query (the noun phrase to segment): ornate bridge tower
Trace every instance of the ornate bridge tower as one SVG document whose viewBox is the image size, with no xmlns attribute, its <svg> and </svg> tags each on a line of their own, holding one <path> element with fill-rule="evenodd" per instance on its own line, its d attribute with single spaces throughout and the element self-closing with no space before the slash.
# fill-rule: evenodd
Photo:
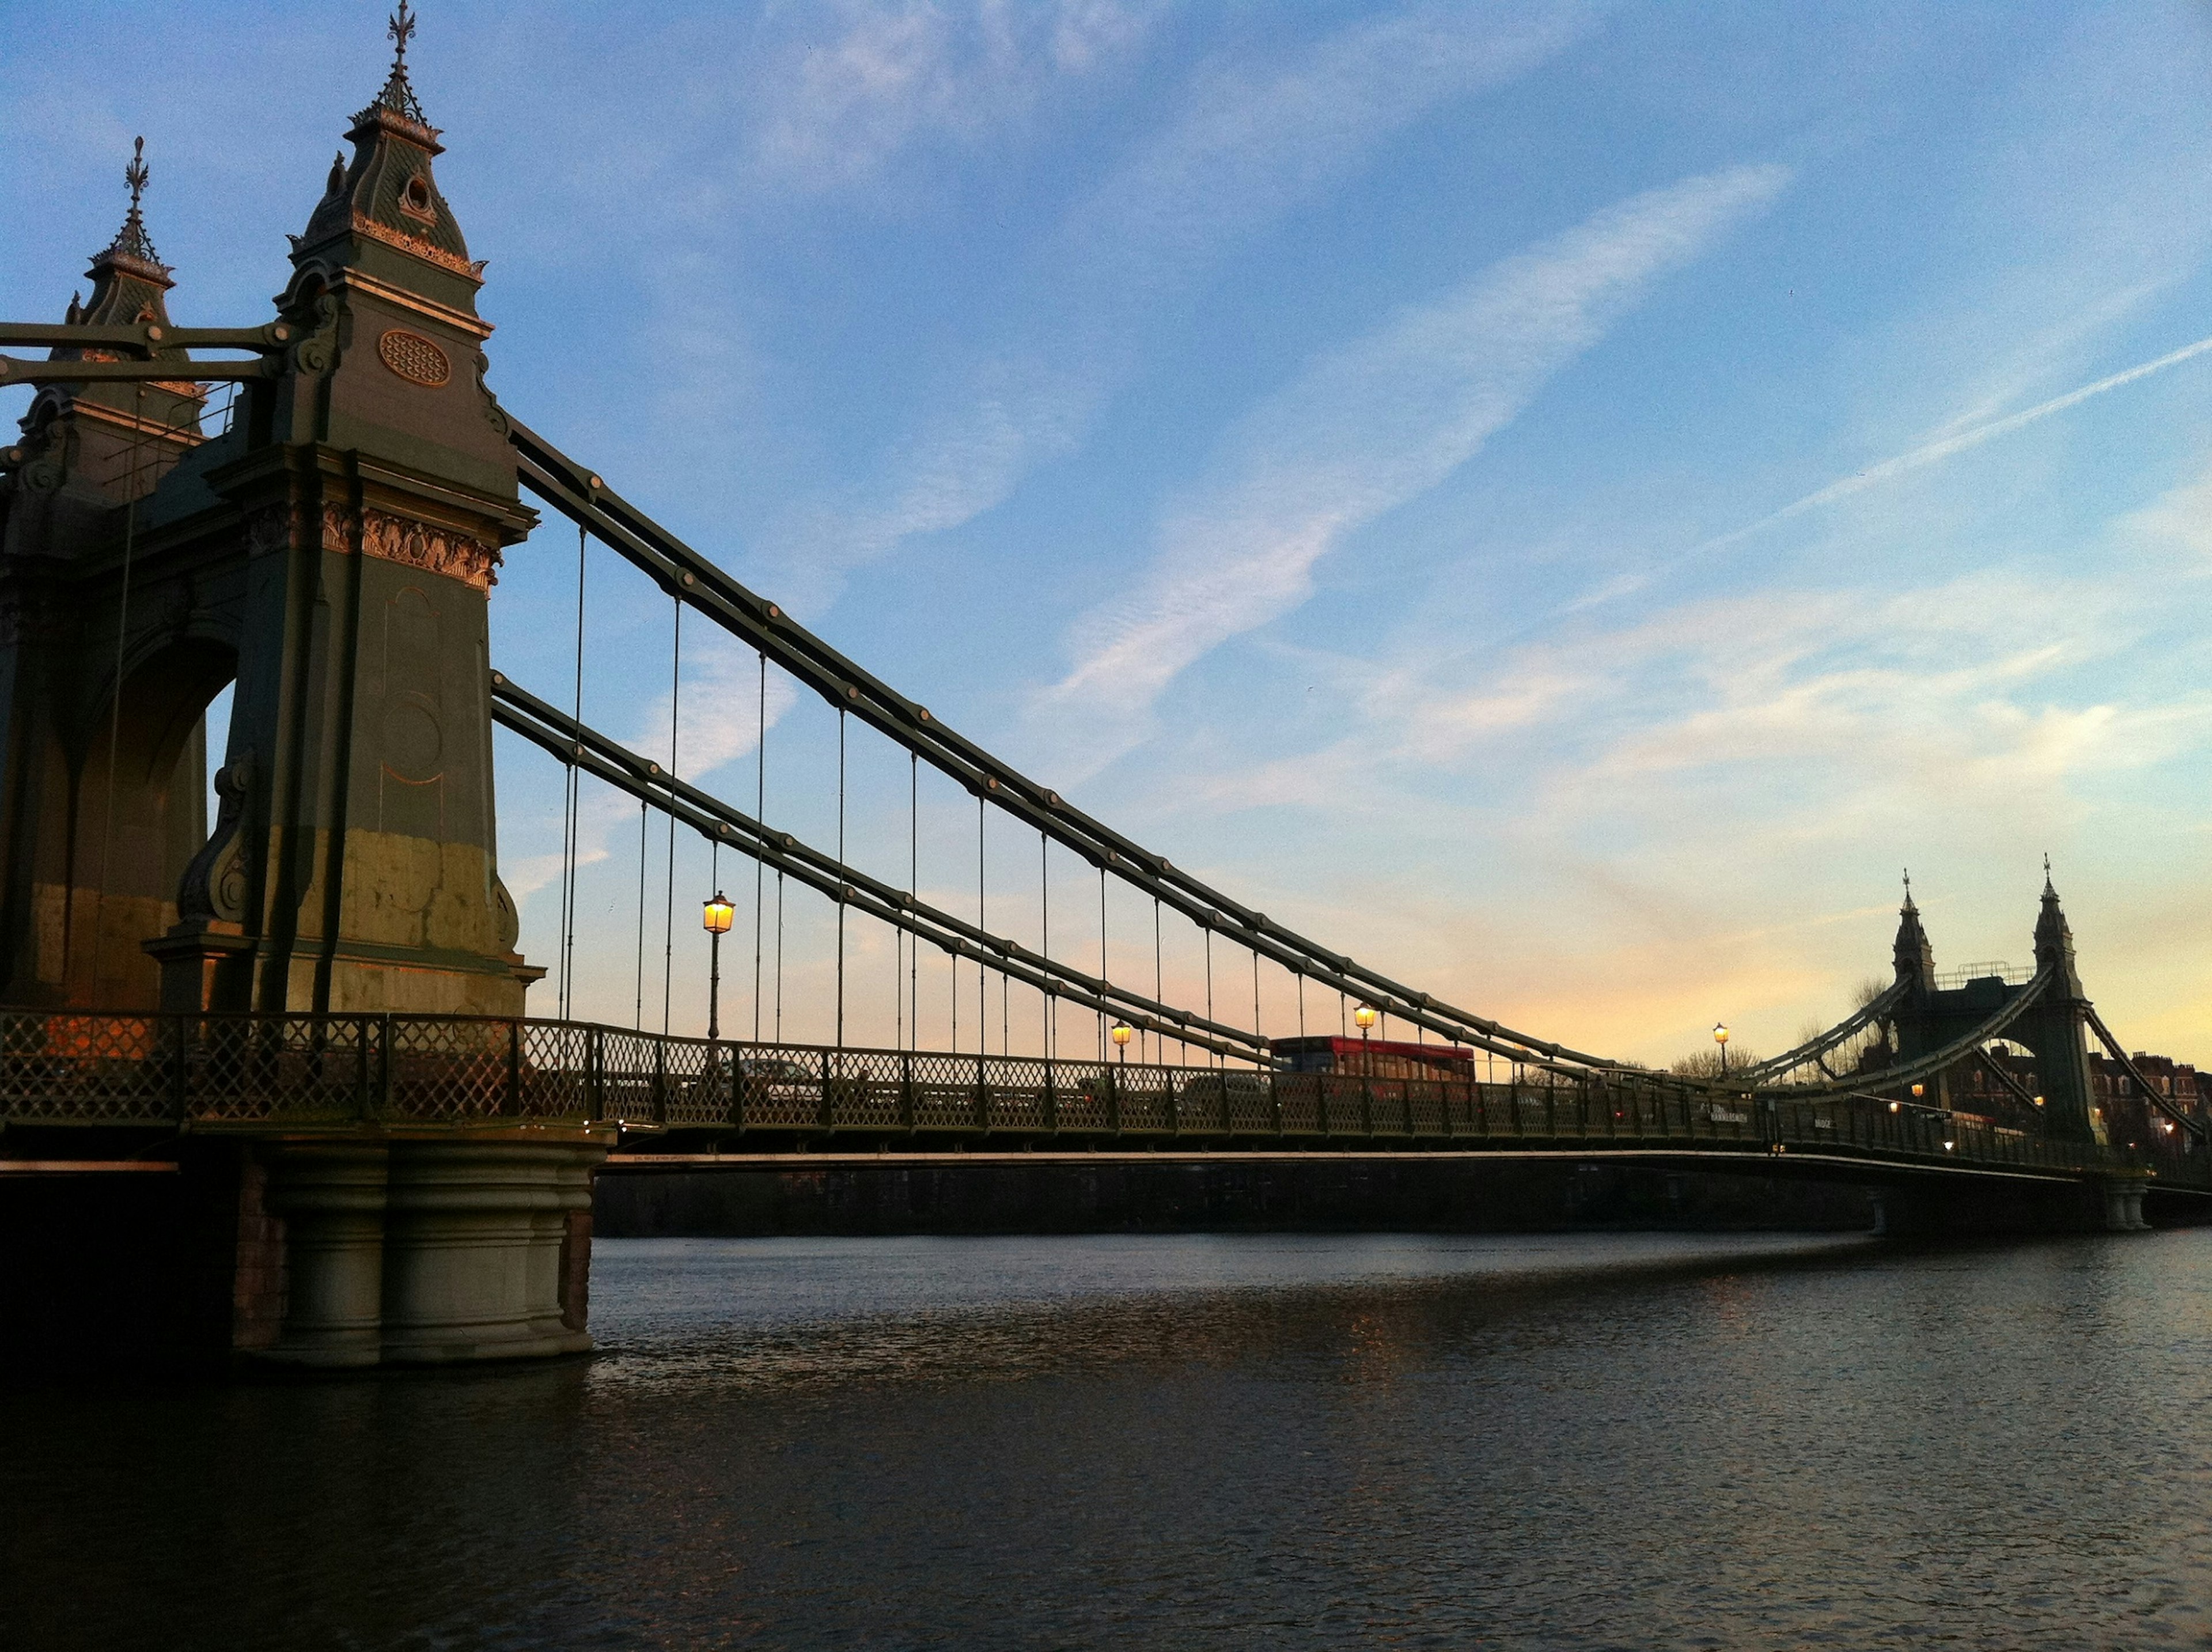
<svg viewBox="0 0 2212 1652">
<path fill-rule="evenodd" d="M 2045 1129 L 2052 1134 L 2070 1139 L 2105 1141 L 2106 1131 L 2094 1103 L 2094 1090 L 2087 1042 L 2089 1004 L 2075 965 L 2074 940 L 2047 869 L 2034 935 L 2034 958 L 2039 972 L 2049 970 L 2049 980 L 2036 1005 L 2018 1023 L 2017 1039 L 2033 1054 L 2049 1116 Z"/>
<path fill-rule="evenodd" d="M 1893 948 L 1895 980 L 1907 987 L 1894 1019 L 1900 1061 L 1933 1054 L 1968 1034 L 2032 989 L 2037 993 L 2003 1036 L 2027 1047 L 2034 1056 L 2045 1114 L 2042 1130 L 2055 1139 L 2102 1141 L 2102 1127 L 2094 1112 L 2087 1044 L 2089 1005 L 2076 969 L 2071 932 L 2047 872 L 2034 936 L 2034 958 L 2042 987 L 2009 982 L 1998 975 L 1979 976 L 1948 988 L 1937 986 L 1932 949 L 1908 884 Z M 1949 1108 L 1949 1071 L 1935 1075 L 1927 1104 Z"/>
<path fill-rule="evenodd" d="M 51 384 L 34 398 L 0 488 L 0 999 L 16 1004 L 151 1005 L 155 969 L 138 944 L 174 920 L 178 885 L 206 835 L 201 710 L 234 672 L 239 638 L 217 614 L 224 581 L 208 567 L 185 568 L 141 528 L 147 495 L 182 461 L 204 447 L 200 384 Z M 128 170 L 131 206 L 116 238 L 91 260 L 89 302 L 71 298 L 66 317 L 72 329 L 150 324 L 167 331 L 171 270 L 159 260 L 143 219 L 141 196 L 148 180 L 142 146 Z M 61 347 L 54 361 L 114 360 L 112 351 Z"/>
<path fill-rule="evenodd" d="M 520 1017 L 536 969 L 516 954 L 517 912 L 497 874 L 486 605 L 505 549 L 529 532 L 504 415 L 484 382 L 482 273 L 433 174 L 441 146 L 409 82 L 404 53 L 414 25 L 404 3 L 392 25 L 398 49 L 381 91 L 356 115 L 300 236 L 273 323 L 217 342 L 259 349 L 272 365 L 179 361 L 178 380 L 149 380 L 143 351 L 208 342 L 170 324 L 173 272 L 157 259 L 141 212 L 145 167 L 133 160 L 130 214 L 67 317 L 86 337 L 53 352 L 88 378 L 46 384 L 0 470 L 0 1005 L 50 1011 L 48 1039 L 94 1024 L 74 1011 Z M 489 1357 L 585 1347 L 580 1300 L 596 1136 L 478 1118 L 404 1127 L 364 1115 L 345 1127 L 261 1125 L 185 1150 L 228 1177 L 236 1219 L 216 1250 L 245 1258 L 251 1232 L 279 1236 L 222 1305 L 229 1344 L 314 1364 Z M 243 381 L 228 422 L 216 428 L 203 385 L 210 374 Z M 205 741 L 222 740 L 216 821 L 205 821 Z M 205 731 L 204 708 L 234 680 L 228 730 Z"/>
<path fill-rule="evenodd" d="M 500 410 L 483 382 L 481 273 L 432 174 L 441 147 L 407 81 L 403 48 L 385 87 L 351 124 L 352 160 L 337 164 L 295 247 L 279 313 L 298 338 L 281 377 L 248 383 L 226 432 L 202 432 L 197 386 L 56 386 L 41 393 L 0 502 L 6 518 L 0 604 L 14 621 L 0 644 L 9 783 L 0 902 L 0 999 L 89 1007 L 520 1013 L 532 970 L 515 954 L 516 913 L 497 875 L 489 744 L 485 601 L 505 547 L 528 531 Z M 136 197 L 123 233 L 93 263 L 94 297 L 72 319 L 167 324 L 170 272 L 154 258 Z M 213 834 L 204 829 L 197 726 L 203 707 L 235 674 Z"/>
</svg>

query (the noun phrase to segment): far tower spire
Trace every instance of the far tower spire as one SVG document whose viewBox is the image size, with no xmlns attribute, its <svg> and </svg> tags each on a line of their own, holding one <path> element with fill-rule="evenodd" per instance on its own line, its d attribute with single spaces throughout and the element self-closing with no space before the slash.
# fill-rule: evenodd
<svg viewBox="0 0 2212 1652">
<path fill-rule="evenodd" d="M 1899 910 L 1899 923 L 1893 944 L 1893 964 L 1897 981 L 1914 981 L 1921 992 L 1932 989 L 1935 972 L 1932 948 L 1921 922 L 1919 910 L 1912 898 L 1908 869 L 1905 875 L 1905 897 Z"/>
</svg>

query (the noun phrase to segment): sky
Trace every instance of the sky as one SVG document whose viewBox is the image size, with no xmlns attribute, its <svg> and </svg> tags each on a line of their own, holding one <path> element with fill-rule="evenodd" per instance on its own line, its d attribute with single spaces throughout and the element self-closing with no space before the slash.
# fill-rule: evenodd
<svg viewBox="0 0 2212 1652">
<path fill-rule="evenodd" d="M 507 407 L 721 564 L 967 735 L 1233 896 L 1437 995 L 1579 1047 L 1656 1062 L 1704 1046 L 1718 1020 L 1749 1050 L 1778 1050 L 1886 969 L 1905 867 L 1942 968 L 2027 959 L 2046 852 L 2100 1013 L 2132 1047 L 2212 1062 L 2212 15 L 2197 4 L 1176 4 L 1162 0 L 601 6 L 428 0 L 410 64 L 447 147 L 437 177 L 487 275 L 492 385 Z M 0 4 L 0 277 L 9 316 L 56 317 L 119 219 L 131 138 L 147 137 L 149 222 L 183 325 L 263 320 L 343 127 L 384 75 L 383 6 Z M 613 1019 L 702 1023 L 705 958 L 690 904 L 720 880 L 740 902 L 723 1016 L 751 1025 L 753 873 L 640 829 L 635 808 L 586 787 L 579 811 L 577 1012 Z M 694 620 L 677 671 L 678 771 L 749 806 L 766 721 L 769 819 L 836 847 L 836 717 Z M 975 910 L 975 805 L 855 726 L 842 827 L 855 862 Z M 603 550 L 587 555 L 585 720 L 663 756 L 671 729 L 670 604 Z M 574 692 L 576 540 L 558 519 L 511 550 L 492 611 L 495 663 L 548 698 Z M 558 769 L 507 736 L 498 744 L 501 864 L 540 962 L 559 952 L 563 825 Z M 987 920 L 1094 961 L 1097 886 L 998 823 L 986 833 Z M 823 904 L 794 890 L 786 909 L 786 1033 L 831 1036 L 834 927 Z M 895 948 L 848 932 L 848 1037 L 888 1041 Z M 1104 922 L 1116 973 L 1150 974 L 1150 909 L 1116 891 Z M 1158 965 L 1172 996 L 1204 988 L 1198 938 L 1164 934 Z M 993 1047 L 1035 1048 L 1039 1017 L 990 989 Z M 954 1006 L 933 959 L 915 1000 L 938 1042 Z M 1261 984 L 1267 1030 L 1294 1030 L 1291 983 Z M 1216 992 L 1247 1002 L 1251 983 L 1217 957 Z"/>
</svg>

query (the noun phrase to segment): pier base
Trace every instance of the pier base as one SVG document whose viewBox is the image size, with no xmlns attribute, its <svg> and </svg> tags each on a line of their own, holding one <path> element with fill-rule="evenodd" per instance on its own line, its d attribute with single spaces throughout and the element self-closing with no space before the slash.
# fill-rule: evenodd
<svg viewBox="0 0 2212 1652">
<path fill-rule="evenodd" d="M 446 1363 L 587 1351 L 592 1339 L 564 1321 L 564 1257 L 571 1212 L 589 1210 L 595 1151 L 556 1146 L 412 1145 L 393 1149 L 386 1228 L 382 1357 L 394 1363 Z"/>
<path fill-rule="evenodd" d="M 1870 1191 L 1875 1235 L 1891 1237 L 2149 1231 L 2143 1208 L 2147 1183 L 2142 1178 L 2120 1176 L 2070 1183 L 1955 1185 L 1923 1180 L 1875 1187 Z"/>
<path fill-rule="evenodd" d="M 582 1297 L 587 1276 L 592 1173 L 604 1151 L 597 1147 L 551 1144 L 414 1141 L 390 1145 L 289 1146 L 277 1159 L 269 1202 L 286 1224 L 288 1298 L 280 1336 L 258 1357 L 315 1368 L 453 1363 L 539 1357 L 588 1351 Z"/>
<path fill-rule="evenodd" d="M 2142 1213 L 2146 1188 L 2145 1182 L 2138 1179 L 2112 1179 L 2101 1184 L 2106 1231 L 2116 1232 L 2148 1231 L 2151 1228 Z"/>
<path fill-rule="evenodd" d="M 274 1345 L 257 1351 L 264 1357 L 304 1366 L 342 1368 L 375 1365 L 381 1358 L 384 1222 L 388 1174 L 387 1151 L 380 1146 L 332 1145 L 291 1150 L 279 1157 L 267 1197 L 270 1208 L 284 1222 L 286 1299 L 281 1330 Z"/>
</svg>

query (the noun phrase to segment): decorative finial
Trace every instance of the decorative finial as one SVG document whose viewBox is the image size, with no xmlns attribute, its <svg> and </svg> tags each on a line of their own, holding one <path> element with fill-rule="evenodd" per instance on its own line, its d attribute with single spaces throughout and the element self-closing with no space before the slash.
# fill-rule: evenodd
<svg viewBox="0 0 2212 1652">
<path fill-rule="evenodd" d="M 125 168 L 125 178 L 131 190 L 131 213 L 133 217 L 139 216 L 143 190 L 150 178 L 150 173 L 143 161 L 144 141 L 142 135 L 135 138 L 133 159 Z"/>
<path fill-rule="evenodd" d="M 142 135 L 135 140 L 133 155 L 124 173 L 131 195 L 125 222 L 109 247 L 99 256 L 105 259 L 122 259 L 155 272 L 158 278 L 165 278 L 169 271 L 160 261 L 144 227 L 143 214 L 143 197 L 151 173 L 143 159 L 144 141 Z"/>
<path fill-rule="evenodd" d="M 379 107 L 423 126 L 428 124 L 408 79 L 405 59 L 408 45 L 419 23 L 407 0 L 402 0 L 388 21 L 387 33 L 395 44 L 394 58 L 386 84 L 364 116 L 370 115 Z"/>
</svg>

